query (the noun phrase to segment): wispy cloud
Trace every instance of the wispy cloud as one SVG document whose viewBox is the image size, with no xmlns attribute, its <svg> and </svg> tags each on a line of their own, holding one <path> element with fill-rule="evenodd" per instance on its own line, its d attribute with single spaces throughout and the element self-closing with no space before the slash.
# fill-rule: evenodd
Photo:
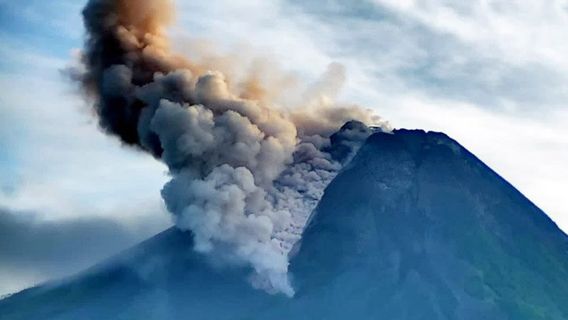
<svg viewBox="0 0 568 320">
<path fill-rule="evenodd" d="M 568 30 L 568 5 L 566 1 L 475 1 L 464 3 L 438 0 L 424 1 L 295 1 L 231 1 L 220 0 L 206 4 L 181 4 L 177 33 L 207 38 L 218 44 L 249 43 L 259 55 L 267 54 L 276 56 L 281 66 L 300 73 L 304 79 L 315 78 L 332 60 L 346 65 L 348 80 L 342 96 L 350 101 L 373 107 L 396 127 L 416 127 L 447 132 L 487 162 L 543 209 L 566 230 L 568 226 L 568 209 L 562 199 L 562 190 L 568 189 L 568 180 L 560 163 L 568 162 L 566 134 L 566 102 L 568 98 L 568 43 L 563 40 Z M 224 28 L 226 20 L 234 16 L 240 17 L 228 28 Z"/>
</svg>

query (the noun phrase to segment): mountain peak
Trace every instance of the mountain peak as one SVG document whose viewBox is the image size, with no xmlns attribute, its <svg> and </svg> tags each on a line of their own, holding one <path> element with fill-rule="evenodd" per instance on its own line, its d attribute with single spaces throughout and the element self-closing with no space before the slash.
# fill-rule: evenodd
<svg viewBox="0 0 568 320">
<path fill-rule="evenodd" d="M 354 308 L 366 308 L 377 302 L 385 318 L 393 319 L 445 319 L 561 319 L 568 316 L 568 283 L 555 281 L 568 275 L 568 238 L 546 215 L 508 183 L 455 141 L 442 133 L 413 130 L 396 130 L 392 133 L 375 133 L 367 141 L 350 164 L 328 187 L 315 215 L 303 236 L 302 247 L 291 266 L 295 274 L 311 276 L 298 280 L 299 292 L 308 292 L 321 285 L 327 286 L 326 292 L 337 292 L 342 287 L 357 292 L 364 297 L 373 297 L 366 301 L 356 300 Z"/>
</svg>

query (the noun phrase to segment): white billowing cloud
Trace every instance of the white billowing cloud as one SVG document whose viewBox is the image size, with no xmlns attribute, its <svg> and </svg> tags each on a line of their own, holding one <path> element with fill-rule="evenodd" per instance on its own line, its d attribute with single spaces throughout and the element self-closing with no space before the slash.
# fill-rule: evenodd
<svg viewBox="0 0 568 320">
<path fill-rule="evenodd" d="M 297 222 L 306 221 L 326 185 L 338 171 L 343 163 L 372 132 L 364 123 L 381 126 L 381 119 L 368 110 L 349 104 L 335 105 L 334 96 L 344 81 L 344 68 L 332 64 L 326 73 L 299 96 L 298 108 L 285 110 L 271 97 L 280 95 L 283 90 L 277 86 L 264 87 L 264 74 L 268 71 L 273 76 L 277 70 L 265 70 L 255 64 L 243 72 L 242 80 L 225 73 L 222 67 L 238 70 L 248 68 L 229 56 L 225 65 L 186 59 L 168 50 L 168 39 L 161 31 L 170 8 L 170 1 L 147 1 L 139 7 L 129 5 L 109 6 L 114 0 L 90 0 L 83 11 L 87 35 L 84 50 L 84 70 L 73 73 L 94 101 L 93 108 L 101 128 L 110 135 L 119 137 L 124 143 L 145 151 L 167 164 L 172 180 L 162 189 L 162 196 L 178 227 L 192 231 L 196 250 L 210 255 L 214 258 L 249 266 L 254 273 L 253 284 L 270 292 L 293 295 L 293 290 L 287 279 L 288 251 L 299 234 L 294 231 L 304 227 Z M 316 177 L 295 185 L 288 183 L 291 178 L 304 176 L 308 173 Z M 294 96 L 293 92 L 287 91 L 286 96 Z M 293 196 L 294 201 L 283 201 Z M 314 191 L 308 194 L 305 189 Z"/>
</svg>

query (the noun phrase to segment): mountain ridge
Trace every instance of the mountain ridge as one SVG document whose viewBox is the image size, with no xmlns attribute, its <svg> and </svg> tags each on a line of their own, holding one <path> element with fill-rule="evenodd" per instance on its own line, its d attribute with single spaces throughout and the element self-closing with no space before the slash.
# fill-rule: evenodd
<svg viewBox="0 0 568 320">
<path fill-rule="evenodd" d="M 291 299 L 252 289 L 246 281 L 247 270 L 215 265 L 192 251 L 191 235 L 175 229 L 169 229 L 106 262 L 61 283 L 29 289 L 0 301 L 0 314 L 7 314 L 6 319 L 63 319 L 134 318 L 166 319 L 189 315 L 197 319 L 343 319 L 347 317 L 370 319 L 379 316 L 390 319 L 562 319 L 568 316 L 568 284 L 562 280 L 568 277 L 568 238 L 546 214 L 485 164 L 445 134 L 418 130 L 396 130 L 392 133 L 374 133 L 354 158 L 329 185 L 305 231 L 290 267 L 297 294 Z"/>
</svg>

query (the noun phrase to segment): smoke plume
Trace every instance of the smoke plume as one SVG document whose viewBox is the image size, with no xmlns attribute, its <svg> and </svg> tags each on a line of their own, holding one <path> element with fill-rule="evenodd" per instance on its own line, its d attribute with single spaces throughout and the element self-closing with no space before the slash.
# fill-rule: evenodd
<svg viewBox="0 0 568 320">
<path fill-rule="evenodd" d="M 82 58 L 84 69 L 78 75 L 85 93 L 92 98 L 100 126 L 106 133 L 119 137 L 122 142 L 149 153 L 167 164 L 172 178 L 162 189 L 162 196 L 178 228 L 192 231 L 195 250 L 224 261 L 250 267 L 252 285 L 272 293 L 283 293 L 291 297 L 294 292 L 288 278 L 288 255 L 293 245 L 300 237 L 305 224 L 327 185 L 372 130 L 364 124 L 382 123 L 379 118 L 358 107 L 336 106 L 332 99 L 344 80 L 344 69 L 339 65 L 332 65 L 320 81 L 309 88 L 301 98 L 304 102 L 300 108 L 286 110 L 270 100 L 269 86 L 263 86 L 258 74 L 253 73 L 242 83 L 236 85 L 224 74 L 208 66 L 192 61 L 170 51 L 164 30 L 173 17 L 172 4 L 167 0 L 90 0 L 83 11 L 87 37 Z"/>
</svg>

